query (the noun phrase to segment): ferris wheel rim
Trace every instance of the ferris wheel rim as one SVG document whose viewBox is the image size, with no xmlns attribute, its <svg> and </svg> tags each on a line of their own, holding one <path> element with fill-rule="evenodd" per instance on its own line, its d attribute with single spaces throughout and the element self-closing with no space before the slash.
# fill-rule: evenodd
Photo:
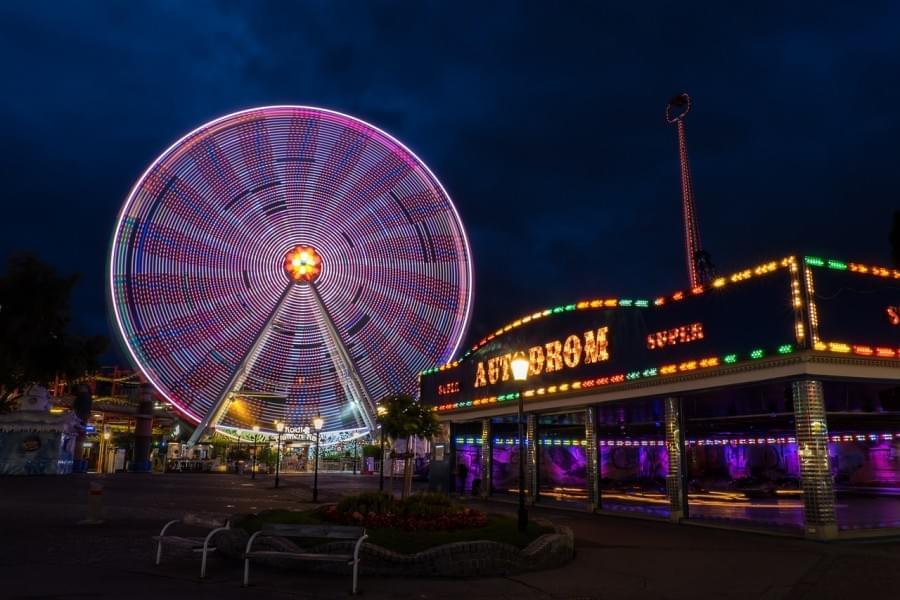
<svg viewBox="0 0 900 600">
<path fill-rule="evenodd" d="M 307 111 L 324 114 L 349 121 L 373 132 L 413 159 L 415 168 L 423 170 L 429 181 L 438 188 L 446 200 L 461 238 L 465 256 L 465 279 L 460 285 L 465 285 L 466 293 L 461 296 L 465 304 L 462 314 L 462 326 L 446 353 L 448 359 L 456 356 L 466 339 L 471 322 L 474 300 L 475 276 L 468 233 L 454 201 L 444 185 L 422 158 L 401 141 L 376 125 L 352 115 L 328 108 L 309 105 L 273 104 L 242 109 L 221 115 L 194 128 L 174 141 L 147 166 L 131 187 L 117 215 L 107 258 L 107 302 L 111 305 L 118 339 L 125 348 L 134 364 L 149 383 L 184 416 L 196 424 L 203 420 L 190 406 L 171 396 L 167 384 L 159 379 L 152 370 L 148 369 L 128 339 L 116 297 L 114 263 L 119 243 L 118 237 L 127 214 L 136 197 L 153 171 L 185 143 L 224 122 L 249 114 L 278 110 Z"/>
</svg>

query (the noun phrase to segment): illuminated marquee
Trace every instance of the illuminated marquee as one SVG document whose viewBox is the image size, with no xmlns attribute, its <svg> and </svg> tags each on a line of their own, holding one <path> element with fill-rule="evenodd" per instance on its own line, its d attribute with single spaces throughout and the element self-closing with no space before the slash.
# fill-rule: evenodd
<svg viewBox="0 0 900 600">
<path fill-rule="evenodd" d="M 820 258 L 791 256 L 714 279 L 709 284 L 651 299 L 611 298 L 580 300 L 524 315 L 488 334 L 455 361 L 421 373 L 421 401 L 437 411 L 467 410 L 501 405 L 507 402 L 581 394 L 677 376 L 710 375 L 739 363 L 764 362 L 802 352 L 851 353 L 863 357 L 900 359 L 900 305 L 896 302 L 900 270 Z M 511 356 L 526 350 L 530 368 L 526 382 L 512 381 Z M 459 383 L 459 392 L 448 398 L 437 391 L 449 382 Z M 597 353 L 597 361 L 585 355 L 585 347 Z M 592 350 L 587 335 L 594 337 Z M 589 332 L 579 337 L 571 332 Z"/>
<path fill-rule="evenodd" d="M 542 346 L 534 346 L 528 349 L 529 368 L 528 377 L 559 371 L 565 368 L 575 368 L 582 364 L 592 364 L 609 360 L 608 343 L 608 327 L 601 327 L 596 330 L 588 330 L 581 336 L 573 334 L 566 337 L 564 342 L 559 340 L 548 342 Z M 477 388 L 511 380 L 511 360 L 514 353 L 510 353 L 477 362 L 474 387 Z"/>
</svg>

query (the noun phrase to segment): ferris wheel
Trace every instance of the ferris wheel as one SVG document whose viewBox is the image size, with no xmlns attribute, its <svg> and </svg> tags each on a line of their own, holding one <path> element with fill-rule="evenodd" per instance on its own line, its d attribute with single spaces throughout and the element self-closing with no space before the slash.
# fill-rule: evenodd
<svg viewBox="0 0 900 600">
<path fill-rule="evenodd" d="M 461 220 L 444 188 L 422 161 L 390 135 L 353 117 L 318 108 L 277 105 L 238 112 L 205 124 L 176 142 L 153 163 L 135 184 L 119 214 L 111 247 L 108 285 L 116 325 L 131 359 L 149 381 L 184 417 L 198 424 L 192 442 L 212 427 L 273 429 L 276 421 L 301 427 L 320 414 L 328 432 L 373 429 L 376 400 L 389 393 L 415 391 L 418 371 L 453 358 L 468 327 L 473 293 L 471 253 Z"/>
</svg>

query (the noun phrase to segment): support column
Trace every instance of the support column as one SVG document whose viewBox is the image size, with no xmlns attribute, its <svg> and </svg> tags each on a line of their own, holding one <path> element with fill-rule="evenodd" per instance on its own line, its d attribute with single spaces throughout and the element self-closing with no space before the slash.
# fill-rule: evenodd
<svg viewBox="0 0 900 600">
<path fill-rule="evenodd" d="M 534 505 L 538 496 L 537 449 L 536 439 L 537 421 L 537 416 L 529 413 L 526 417 L 526 472 L 527 492 L 530 496 L 530 502 Z"/>
<path fill-rule="evenodd" d="M 458 433 L 456 424 L 451 423 L 449 429 L 450 433 L 449 444 L 449 480 L 447 489 L 450 494 L 457 493 L 458 481 L 458 477 L 457 470 L 458 466 L 457 459 L 457 445 L 456 438 Z M 393 461 L 391 464 L 391 490 L 393 490 Z"/>
<path fill-rule="evenodd" d="M 596 429 L 596 410 L 592 407 L 585 408 L 585 448 L 587 460 L 587 477 L 588 497 L 589 507 L 592 512 L 602 508 L 601 501 L 602 503 L 599 486 L 599 475 L 598 452 Z"/>
<path fill-rule="evenodd" d="M 486 497 L 490 496 L 491 482 L 492 450 L 491 437 L 491 419 L 482 419 L 481 451 L 480 453 L 481 475 L 482 484 L 481 485 L 481 496 Z"/>
<path fill-rule="evenodd" d="M 837 527 L 835 511 L 835 499 L 828 452 L 828 436 L 823 389 L 820 381 L 810 380 L 793 381 L 792 386 L 801 480 L 804 501 L 805 523 L 805 533 L 807 537 L 818 539 L 834 539 L 837 535 Z"/>
<path fill-rule="evenodd" d="M 688 509 L 685 484 L 683 418 L 681 398 L 668 397 L 664 399 L 665 417 L 665 439 L 668 458 L 668 474 L 666 478 L 666 484 L 667 494 L 670 505 L 670 520 L 677 522 L 688 516 Z"/>
<path fill-rule="evenodd" d="M 134 453 L 132 457 L 131 472 L 147 473 L 151 471 L 150 453 L 151 447 L 154 403 L 151 386 L 145 383 L 141 387 L 140 393 L 141 395 L 137 410 L 134 437 Z"/>
</svg>

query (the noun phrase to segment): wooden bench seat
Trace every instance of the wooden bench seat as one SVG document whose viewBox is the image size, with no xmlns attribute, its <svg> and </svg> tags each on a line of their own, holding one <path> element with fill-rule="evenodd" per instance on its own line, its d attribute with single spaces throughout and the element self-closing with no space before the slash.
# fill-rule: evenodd
<svg viewBox="0 0 900 600">
<path fill-rule="evenodd" d="M 334 554 L 294 553 L 290 553 L 282 551 L 270 551 L 266 550 L 260 551 L 258 550 L 251 553 L 253 558 L 275 557 L 288 559 L 339 562 L 347 561 L 348 565 L 355 557 L 351 554 L 342 554 L 338 555 Z"/>
</svg>

